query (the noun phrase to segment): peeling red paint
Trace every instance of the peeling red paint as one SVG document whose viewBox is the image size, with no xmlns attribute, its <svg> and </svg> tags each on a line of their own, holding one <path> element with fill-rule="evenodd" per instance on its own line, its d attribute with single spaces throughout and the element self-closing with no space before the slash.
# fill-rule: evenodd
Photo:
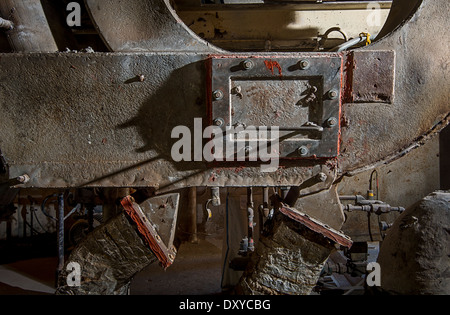
<svg viewBox="0 0 450 315">
<path fill-rule="evenodd" d="M 279 75 L 281 78 L 282 76 L 282 69 L 278 62 L 277 61 L 269 60 L 265 60 L 264 62 L 267 68 L 267 69 L 271 71 L 274 76 L 275 74 L 275 68 L 278 69 Z"/>
</svg>

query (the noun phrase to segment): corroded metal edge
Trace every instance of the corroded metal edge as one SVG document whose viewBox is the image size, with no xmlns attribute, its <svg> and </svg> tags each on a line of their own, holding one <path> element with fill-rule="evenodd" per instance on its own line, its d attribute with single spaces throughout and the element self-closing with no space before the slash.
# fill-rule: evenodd
<svg viewBox="0 0 450 315">
<path fill-rule="evenodd" d="M 342 233 L 312 218 L 306 214 L 299 211 L 295 209 L 289 207 L 282 203 L 279 209 L 281 213 L 293 220 L 303 225 L 309 229 L 313 231 L 322 235 L 328 239 L 338 244 L 347 248 L 351 248 L 353 242 L 349 237 Z"/>
<path fill-rule="evenodd" d="M 169 248 L 163 243 L 161 238 L 138 204 L 134 200 L 133 196 L 127 196 L 120 201 L 125 210 L 127 214 L 136 224 L 139 232 L 145 240 L 152 251 L 158 259 L 164 269 L 167 269 L 174 261 L 176 254 L 176 250 L 174 246 L 172 246 Z"/>
</svg>

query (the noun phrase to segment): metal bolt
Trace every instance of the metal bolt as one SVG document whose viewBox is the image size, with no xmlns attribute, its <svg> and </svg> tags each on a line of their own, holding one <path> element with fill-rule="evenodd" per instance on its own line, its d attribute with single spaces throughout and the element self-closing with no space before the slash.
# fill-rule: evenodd
<svg viewBox="0 0 450 315">
<path fill-rule="evenodd" d="M 302 156 L 306 156 L 309 152 L 309 149 L 305 146 L 301 146 L 298 150 L 298 154 Z"/>
<path fill-rule="evenodd" d="M 333 127 L 337 125 L 338 122 L 336 118 L 334 117 L 332 117 L 327 120 L 327 124 L 329 127 Z"/>
<path fill-rule="evenodd" d="M 223 126 L 225 122 L 224 121 L 222 118 L 219 118 L 215 119 L 213 123 L 214 123 L 214 125 L 219 127 Z"/>
<path fill-rule="evenodd" d="M 307 60 L 301 60 L 299 63 L 299 65 L 300 69 L 305 70 L 309 68 L 310 66 L 310 62 Z"/>
<path fill-rule="evenodd" d="M 239 94 L 243 91 L 242 90 L 241 86 L 237 86 L 233 88 L 232 91 L 234 94 Z"/>
<path fill-rule="evenodd" d="M 224 95 L 222 91 L 221 90 L 217 90 L 213 92 L 213 96 L 214 100 L 219 100 L 223 99 Z"/>
<path fill-rule="evenodd" d="M 335 99 L 337 98 L 339 94 L 337 90 L 333 89 L 328 92 L 328 97 L 331 99 Z"/>
<path fill-rule="evenodd" d="M 17 177 L 17 180 L 22 183 L 25 184 L 29 182 L 30 180 L 30 179 L 29 175 L 25 174 L 24 175 Z"/>
<path fill-rule="evenodd" d="M 245 70 L 249 70 L 253 68 L 254 65 L 252 61 L 250 60 L 246 60 L 242 62 L 242 66 Z"/>
<path fill-rule="evenodd" d="M 325 173 L 321 172 L 318 175 L 317 173 L 317 177 L 316 177 L 318 181 L 323 182 L 325 182 L 326 181 L 328 176 Z"/>
</svg>

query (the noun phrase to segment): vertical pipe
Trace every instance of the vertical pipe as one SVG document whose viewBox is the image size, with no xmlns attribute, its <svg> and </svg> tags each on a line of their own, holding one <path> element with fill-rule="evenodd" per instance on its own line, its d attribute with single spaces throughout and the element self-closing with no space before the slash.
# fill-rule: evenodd
<svg viewBox="0 0 450 315">
<path fill-rule="evenodd" d="M 15 27 L 6 33 L 11 46 L 15 52 L 54 52 L 59 51 L 49 26 L 40 0 L 0 0 L 0 13 L 4 19 L 11 20 Z"/>
<path fill-rule="evenodd" d="M 253 252 L 254 250 L 253 225 L 254 225 L 253 220 L 254 222 L 254 212 L 253 208 L 254 206 L 253 199 L 253 195 L 252 193 L 253 191 L 251 187 L 247 187 L 247 201 L 248 221 L 248 251 Z"/>
<path fill-rule="evenodd" d="M 65 194 L 61 193 L 58 196 L 58 215 L 57 220 L 58 218 L 57 224 L 58 222 L 57 229 L 57 234 L 58 254 L 57 279 L 59 275 L 63 269 L 64 263 L 64 195 Z"/>
<path fill-rule="evenodd" d="M 94 211 L 94 205 L 87 205 L 87 214 L 88 228 L 88 232 L 92 232 L 94 228 L 93 226 L 94 222 L 94 215 L 93 217 Z"/>
<path fill-rule="evenodd" d="M 269 210 L 270 212 L 269 205 L 269 189 L 268 187 L 264 187 L 263 190 L 263 214 L 266 219 L 269 215 Z"/>
<path fill-rule="evenodd" d="M 197 233 L 197 201 L 196 199 L 197 195 L 197 191 L 196 187 L 190 187 L 189 190 L 189 211 L 190 227 L 190 231 L 191 235 L 190 240 L 193 244 L 198 242 Z"/>
</svg>

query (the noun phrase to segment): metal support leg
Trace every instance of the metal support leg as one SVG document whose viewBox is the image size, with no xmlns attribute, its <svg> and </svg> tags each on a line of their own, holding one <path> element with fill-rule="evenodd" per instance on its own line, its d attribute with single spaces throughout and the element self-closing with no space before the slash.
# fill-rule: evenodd
<svg viewBox="0 0 450 315">
<path fill-rule="evenodd" d="M 254 205 L 253 201 L 252 188 L 250 187 L 248 188 L 247 189 L 247 201 L 248 221 L 248 251 L 253 253 L 254 249 L 254 241 L 253 237 L 254 223 L 253 224 L 254 218 L 254 211 L 253 209 Z"/>
<path fill-rule="evenodd" d="M 57 234 L 58 256 L 57 276 L 56 278 L 57 280 L 59 275 L 63 269 L 64 265 L 64 195 L 65 194 L 61 193 L 58 196 L 58 209 Z"/>
<path fill-rule="evenodd" d="M 189 205 L 190 225 L 190 231 L 191 235 L 190 240 L 193 244 L 198 242 L 197 233 L 197 203 L 196 199 L 197 195 L 197 191 L 196 187 L 193 187 L 189 188 Z"/>
</svg>

